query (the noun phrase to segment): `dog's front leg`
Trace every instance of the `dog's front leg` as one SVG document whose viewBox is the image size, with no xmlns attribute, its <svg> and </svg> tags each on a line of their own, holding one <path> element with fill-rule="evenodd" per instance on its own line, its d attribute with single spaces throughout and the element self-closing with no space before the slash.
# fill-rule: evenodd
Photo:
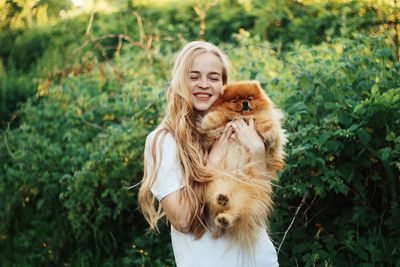
<svg viewBox="0 0 400 267">
<path fill-rule="evenodd" d="M 228 121 L 228 119 L 225 113 L 221 110 L 217 110 L 209 112 L 205 115 L 201 122 L 200 127 L 203 132 L 207 132 L 214 129 L 218 129 L 225 126 L 225 125 Z"/>
<path fill-rule="evenodd" d="M 259 134 L 260 134 L 266 145 L 266 149 L 267 147 L 269 151 L 275 151 L 279 143 L 279 140 L 278 140 L 280 136 L 279 132 L 279 128 L 277 126 L 273 121 L 269 120 L 264 120 L 266 121 L 257 121 L 256 124 L 256 129 Z"/>
</svg>

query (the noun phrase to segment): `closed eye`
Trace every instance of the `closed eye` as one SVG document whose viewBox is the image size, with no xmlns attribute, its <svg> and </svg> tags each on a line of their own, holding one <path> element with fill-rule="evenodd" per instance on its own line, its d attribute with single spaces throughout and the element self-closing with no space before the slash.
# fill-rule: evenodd
<svg viewBox="0 0 400 267">
<path fill-rule="evenodd" d="M 219 81 L 220 79 L 220 77 L 216 75 L 211 75 L 213 76 L 208 76 L 211 81 Z"/>
</svg>

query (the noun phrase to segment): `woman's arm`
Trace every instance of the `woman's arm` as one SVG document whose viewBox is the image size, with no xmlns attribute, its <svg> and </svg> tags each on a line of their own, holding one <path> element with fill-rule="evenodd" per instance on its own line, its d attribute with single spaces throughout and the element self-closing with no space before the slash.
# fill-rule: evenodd
<svg viewBox="0 0 400 267">
<path fill-rule="evenodd" d="M 189 232 L 190 226 L 190 212 L 191 212 L 188 201 L 186 201 L 183 199 L 180 201 L 183 188 L 179 190 L 174 192 L 168 195 L 161 200 L 161 204 L 167 218 L 170 223 L 179 231 L 185 233 Z"/>
<path fill-rule="evenodd" d="M 231 136 L 233 132 L 233 130 L 229 123 L 228 122 L 225 127 L 222 134 L 218 140 L 214 142 L 214 143 L 208 155 L 207 164 L 205 165 L 209 168 L 212 168 L 216 167 L 218 163 L 221 159 L 226 153 L 228 148 L 228 141 Z"/>
<path fill-rule="evenodd" d="M 168 195 L 161 200 L 161 204 L 167 218 L 172 225 L 178 230 L 185 233 L 189 231 L 190 227 L 190 219 L 191 211 L 189 203 L 183 197 L 181 201 L 182 188 L 179 190 Z M 228 140 L 233 132 L 233 130 L 228 124 L 225 128 L 223 133 L 219 139 L 214 143 L 208 156 L 207 167 L 212 168 L 217 165 L 220 159 L 221 159 L 221 155 L 225 154 L 228 147 Z"/>
<path fill-rule="evenodd" d="M 176 159 L 177 151 L 176 142 L 172 134 L 167 133 L 164 138 L 158 137 L 156 132 L 152 132 L 146 139 L 145 152 L 145 163 L 148 171 L 156 169 L 154 162 L 156 158 L 159 160 L 157 169 L 158 169 L 157 175 L 150 189 L 155 198 L 158 200 L 168 220 L 174 228 L 182 232 L 188 232 L 189 228 L 191 211 L 189 203 L 182 198 L 183 190 L 183 181 L 181 181 L 181 175 L 179 166 Z M 151 146 L 155 146 L 155 155 L 152 157 L 151 150 Z"/>
<path fill-rule="evenodd" d="M 267 168 L 266 159 L 266 151 L 264 146 L 260 151 L 254 153 L 253 152 L 251 156 L 252 158 L 252 162 L 255 162 L 257 171 L 261 174 L 265 174 L 268 172 Z"/>
<path fill-rule="evenodd" d="M 190 223 L 191 211 L 189 202 L 184 199 L 181 195 L 183 188 L 168 195 L 161 200 L 161 205 L 169 222 L 179 231 L 185 233 L 189 231 L 190 227 Z M 207 167 L 211 168 L 217 165 L 221 157 L 221 154 L 225 154 L 228 147 L 228 140 L 232 133 L 233 133 L 233 129 L 228 125 L 219 139 L 214 143 L 208 156 Z"/>
</svg>

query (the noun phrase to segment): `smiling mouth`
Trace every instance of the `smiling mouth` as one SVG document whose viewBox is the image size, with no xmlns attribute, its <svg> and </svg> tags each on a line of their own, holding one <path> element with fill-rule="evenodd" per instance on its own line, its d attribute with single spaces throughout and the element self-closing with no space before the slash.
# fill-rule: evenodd
<svg viewBox="0 0 400 267">
<path fill-rule="evenodd" d="M 210 99 L 212 95 L 207 93 L 195 93 L 194 96 L 198 99 L 204 101 L 206 101 Z"/>
</svg>

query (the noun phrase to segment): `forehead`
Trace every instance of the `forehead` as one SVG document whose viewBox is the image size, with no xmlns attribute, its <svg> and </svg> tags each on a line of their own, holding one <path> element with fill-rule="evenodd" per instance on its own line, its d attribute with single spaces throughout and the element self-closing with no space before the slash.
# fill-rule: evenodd
<svg viewBox="0 0 400 267">
<path fill-rule="evenodd" d="M 212 72 L 221 74 L 222 72 L 223 66 L 221 61 L 214 53 L 210 52 L 204 52 L 200 54 L 195 56 L 190 70 L 191 72 L 208 73 Z"/>
</svg>

